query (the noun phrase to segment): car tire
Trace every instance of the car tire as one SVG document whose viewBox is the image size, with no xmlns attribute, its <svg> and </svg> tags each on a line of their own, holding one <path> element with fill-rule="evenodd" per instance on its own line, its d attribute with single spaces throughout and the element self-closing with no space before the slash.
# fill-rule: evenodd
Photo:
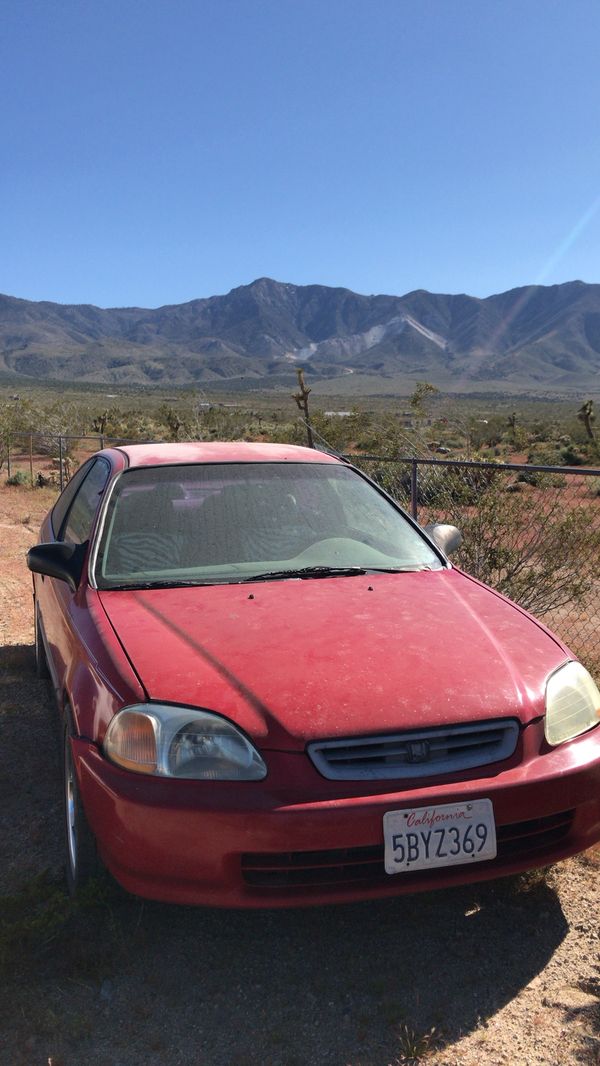
<svg viewBox="0 0 600 1066">
<path fill-rule="evenodd" d="M 48 679 L 50 676 L 45 648 L 41 632 L 37 603 L 34 610 L 34 635 L 35 657 L 35 672 L 37 677 L 41 679 Z"/>
<path fill-rule="evenodd" d="M 63 795 L 63 813 L 66 881 L 70 894 L 74 896 L 90 879 L 99 875 L 102 869 L 94 836 L 91 831 L 83 808 L 71 745 L 73 730 L 70 715 L 67 709 L 63 729 L 62 761 Z"/>
</svg>

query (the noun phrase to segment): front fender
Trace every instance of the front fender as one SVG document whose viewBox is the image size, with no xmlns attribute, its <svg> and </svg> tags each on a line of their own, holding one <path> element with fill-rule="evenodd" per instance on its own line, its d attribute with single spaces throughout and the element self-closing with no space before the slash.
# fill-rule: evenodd
<svg viewBox="0 0 600 1066">
<path fill-rule="evenodd" d="M 68 703 L 72 712 L 75 735 L 100 743 L 113 716 L 127 704 L 143 702 L 147 698 L 145 691 L 133 669 L 100 603 L 95 590 L 86 587 L 72 600 L 71 623 L 73 636 L 72 652 L 64 680 L 63 704 Z"/>
</svg>

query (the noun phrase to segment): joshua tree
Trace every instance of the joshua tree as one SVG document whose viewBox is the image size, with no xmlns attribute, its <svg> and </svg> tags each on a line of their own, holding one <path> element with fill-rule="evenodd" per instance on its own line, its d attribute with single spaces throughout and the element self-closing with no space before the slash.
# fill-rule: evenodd
<svg viewBox="0 0 600 1066">
<path fill-rule="evenodd" d="M 95 418 L 92 420 L 92 428 L 94 432 L 104 436 L 109 415 L 108 410 L 105 410 Z"/>
<path fill-rule="evenodd" d="M 577 417 L 584 425 L 588 438 L 593 441 L 595 440 L 595 435 L 592 423 L 594 422 L 595 418 L 593 400 L 588 400 L 579 409 Z"/>
<path fill-rule="evenodd" d="M 314 449 L 314 442 L 312 429 L 309 412 L 308 399 L 311 389 L 305 385 L 304 378 L 304 372 L 302 368 L 297 368 L 297 374 L 299 390 L 293 397 L 299 409 L 303 414 L 306 427 L 308 446 Z"/>
</svg>

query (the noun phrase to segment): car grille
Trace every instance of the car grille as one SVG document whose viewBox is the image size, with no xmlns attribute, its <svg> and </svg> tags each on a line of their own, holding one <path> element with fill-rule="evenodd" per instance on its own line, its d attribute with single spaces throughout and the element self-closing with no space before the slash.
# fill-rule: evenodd
<svg viewBox="0 0 600 1066">
<path fill-rule="evenodd" d="M 246 885 L 253 888 L 274 890 L 289 889 L 365 886 L 390 883 L 390 877 L 385 873 L 383 844 L 369 846 L 315 851 L 277 853 L 247 853 L 242 855 L 242 876 Z M 497 827 L 497 855 L 495 859 L 482 863 L 482 867 L 499 866 L 528 855 L 535 866 L 536 855 L 558 844 L 566 838 L 570 830 L 574 814 L 572 810 L 542 818 L 519 822 Z M 403 883 L 414 880 L 447 876 L 450 868 L 460 870 L 460 867 L 443 867 L 412 874 L 402 874 Z"/>
<path fill-rule="evenodd" d="M 515 751 L 519 735 L 519 723 L 513 719 L 500 719 L 463 725 L 455 725 L 387 735 L 311 742 L 308 746 L 308 753 L 317 769 L 324 777 L 334 780 L 359 780 L 410 779 L 463 771 L 509 758 Z"/>
</svg>

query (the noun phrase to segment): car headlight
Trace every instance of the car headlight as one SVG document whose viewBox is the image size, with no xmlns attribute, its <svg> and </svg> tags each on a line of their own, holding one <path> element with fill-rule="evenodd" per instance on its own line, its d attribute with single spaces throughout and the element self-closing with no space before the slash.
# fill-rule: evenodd
<svg viewBox="0 0 600 1066">
<path fill-rule="evenodd" d="M 579 662 L 569 662 L 550 676 L 547 682 L 546 697 L 545 735 L 549 744 L 554 746 L 581 735 L 600 722 L 600 692 L 594 681 L 586 669 Z"/>
<path fill-rule="evenodd" d="M 142 704 L 122 709 L 110 722 L 103 744 L 103 751 L 111 761 L 124 768 L 138 773 L 169 777 L 205 780 L 261 780 L 267 775 L 266 766 L 256 749 L 234 725 L 218 715 L 210 712 L 160 704 Z"/>
</svg>

